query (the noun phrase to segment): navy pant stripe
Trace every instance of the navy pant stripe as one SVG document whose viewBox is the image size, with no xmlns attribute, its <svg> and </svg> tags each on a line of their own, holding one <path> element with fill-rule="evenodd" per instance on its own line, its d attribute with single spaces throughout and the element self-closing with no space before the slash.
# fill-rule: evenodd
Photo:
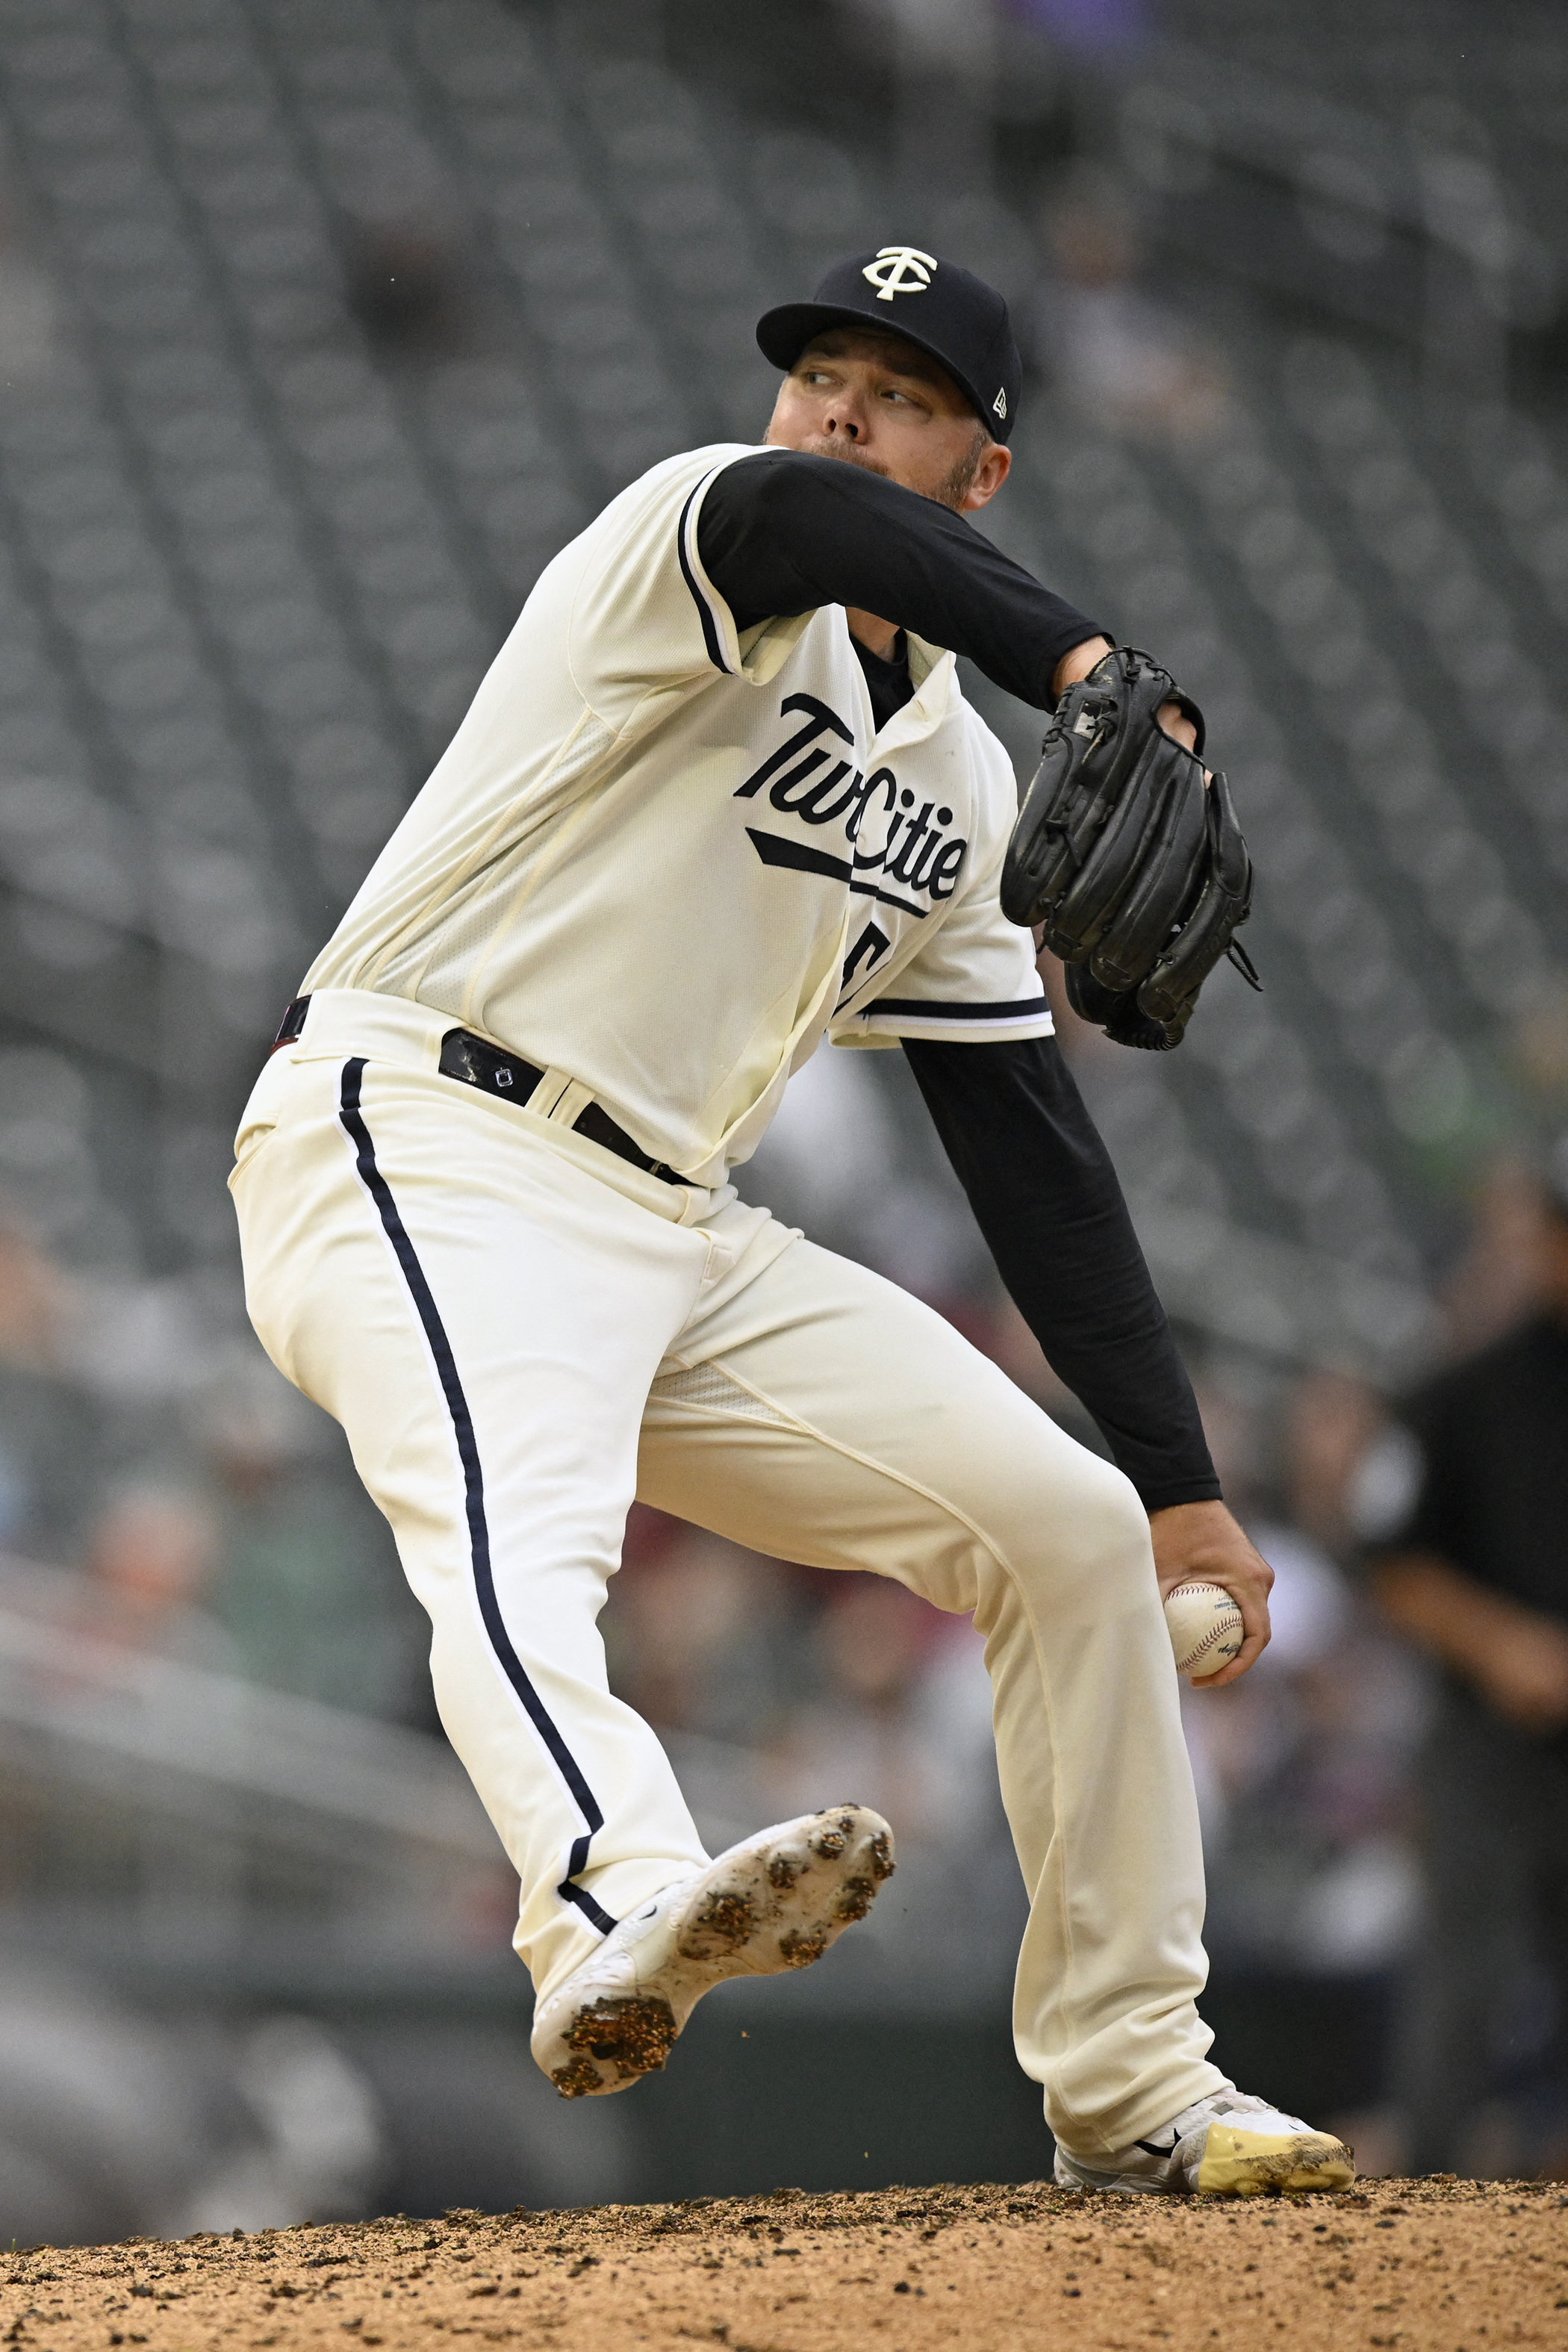
<svg viewBox="0 0 1568 2352">
<path fill-rule="evenodd" d="M 426 1276 L 389 1187 L 375 1160 L 374 1145 L 360 1106 L 364 1057 L 347 1060 L 341 1078 L 340 1121 L 355 1149 L 357 1171 L 377 1210 L 411 1294 L 434 1358 L 453 1426 L 464 1475 L 471 1561 L 481 1617 L 499 1663 L 559 1769 L 587 1828 L 572 1844 L 567 1877 L 555 1891 L 606 1935 L 616 1924 L 587 1891 L 572 1883 L 587 1864 L 592 1835 L 604 1825 L 604 1814 L 587 1781 L 515 1652 L 500 1612 L 493 1582 L 481 1465 L 472 1422 L 449 1342 Z"/>
</svg>

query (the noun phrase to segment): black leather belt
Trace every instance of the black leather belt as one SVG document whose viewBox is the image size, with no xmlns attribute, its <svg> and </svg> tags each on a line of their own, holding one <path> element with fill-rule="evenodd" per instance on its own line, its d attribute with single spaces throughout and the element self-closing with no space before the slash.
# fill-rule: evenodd
<svg viewBox="0 0 1568 2352">
<path fill-rule="evenodd" d="M 520 1056 L 507 1053 L 458 1026 L 444 1035 L 438 1066 L 443 1075 L 517 1104 L 525 1104 L 545 1073 Z M 590 1100 L 570 1124 L 572 1129 L 640 1170 L 672 1184 L 694 1182 L 646 1153 L 597 1102 Z M 272 1050 L 290 1043 L 302 1034 L 310 997 L 294 1000 L 286 1012 Z"/>
</svg>

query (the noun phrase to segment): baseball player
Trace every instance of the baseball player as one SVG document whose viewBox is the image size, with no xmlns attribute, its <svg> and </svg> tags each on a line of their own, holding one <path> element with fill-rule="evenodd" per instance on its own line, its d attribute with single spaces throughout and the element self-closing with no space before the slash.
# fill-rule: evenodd
<svg viewBox="0 0 1568 2352">
<path fill-rule="evenodd" d="M 1022 374 L 1003 299 L 953 263 L 896 246 L 836 267 L 812 300 L 769 311 L 757 337 L 784 377 L 765 442 L 677 455 L 634 483 L 545 569 L 457 734 L 305 980 L 243 1118 L 234 1176 L 251 1317 L 277 1366 L 341 1421 L 433 1626 L 432 1671 L 442 1719 L 521 1874 L 517 1948 L 534 1979 L 536 2059 L 567 2096 L 618 2091 L 664 2062 L 696 1999 L 723 1977 L 805 1966 L 868 1908 L 894 1864 L 889 1825 L 853 1803 L 776 1827 L 710 1861 L 654 1734 L 608 1691 L 596 1623 L 634 1496 L 766 1554 L 889 1575 L 984 1632 L 1002 1787 L 1032 1906 L 1018 1969 L 1015 2031 L 1071 2185 L 1172 2191 L 1342 2187 L 1354 2168 L 1343 2146 L 1237 2090 L 1206 2056 L 1202 1854 L 1160 1591 L 1196 1575 L 1223 1582 L 1243 1607 L 1242 1672 L 1266 1642 L 1268 1571 L 1225 1510 L 1187 1383 L 1108 1162 L 1054 1042 L 1030 935 L 998 903 L 1017 799 L 1009 761 L 960 693 L 954 653 L 1042 709 L 1110 680 L 1092 710 L 1115 709 L 1115 656 L 1094 625 L 1002 556 L 966 522 L 1005 481 Z M 1080 1448 L 933 1311 L 739 1200 L 731 1178 L 765 1131 L 789 1076 L 822 1044 L 905 1052 L 1013 1297 L 1106 1434 L 1118 1467 Z M 1193 711 L 1173 692 L 1153 739 L 1195 740 Z"/>
</svg>

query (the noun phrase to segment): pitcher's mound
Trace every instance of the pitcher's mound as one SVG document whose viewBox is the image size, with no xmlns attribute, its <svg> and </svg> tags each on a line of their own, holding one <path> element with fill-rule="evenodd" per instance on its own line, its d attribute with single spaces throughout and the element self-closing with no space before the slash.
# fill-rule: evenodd
<svg viewBox="0 0 1568 2352">
<path fill-rule="evenodd" d="M 1043 2183 L 823 2195 L 784 2189 L 764 2198 L 489 2216 L 456 2211 L 438 2223 L 390 2221 L 12 2255 L 0 2309 L 0 2342 L 38 2352 L 96 2352 L 133 2345 L 155 2352 L 347 2352 L 344 2339 L 396 2352 L 436 2352 L 447 2338 L 574 2352 L 714 2344 L 736 2352 L 910 2352 L 942 2346 L 992 2352 L 1158 2347 L 1190 2352 L 1281 2343 L 1293 2352 L 1398 2346 L 1400 2352 L 1500 2352 L 1503 2344 L 1568 2349 L 1568 2198 L 1560 2185 L 1422 2182 L 1373 2182 L 1346 2195 L 1233 2201 L 1068 2196 Z"/>
</svg>

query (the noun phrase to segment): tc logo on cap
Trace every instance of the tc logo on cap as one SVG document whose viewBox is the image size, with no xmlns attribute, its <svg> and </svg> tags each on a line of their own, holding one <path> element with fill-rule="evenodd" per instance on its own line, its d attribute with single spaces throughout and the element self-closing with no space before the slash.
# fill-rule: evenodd
<svg viewBox="0 0 1568 2352">
<path fill-rule="evenodd" d="M 890 246 L 879 249 L 877 258 L 863 268 L 862 276 L 879 289 L 877 299 L 890 302 L 897 294 L 924 292 L 930 286 L 931 275 L 940 266 L 936 258 L 909 246 Z"/>
</svg>

